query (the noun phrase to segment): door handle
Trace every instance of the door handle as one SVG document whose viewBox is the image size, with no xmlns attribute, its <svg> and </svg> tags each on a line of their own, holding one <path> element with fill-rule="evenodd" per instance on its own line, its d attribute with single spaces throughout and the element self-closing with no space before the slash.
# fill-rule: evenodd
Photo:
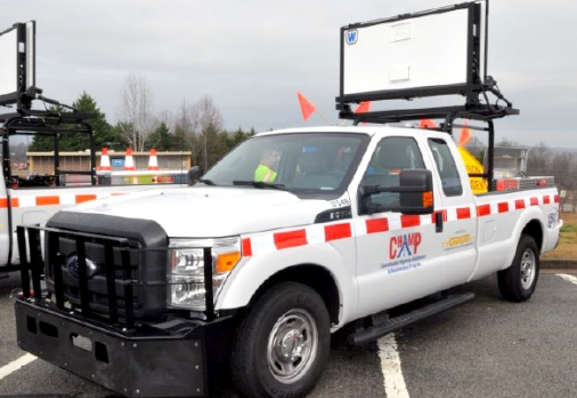
<svg viewBox="0 0 577 398">
<path fill-rule="evenodd" d="M 441 211 L 435 213 L 435 221 L 436 233 L 440 233 L 443 232 L 443 212 Z"/>
</svg>

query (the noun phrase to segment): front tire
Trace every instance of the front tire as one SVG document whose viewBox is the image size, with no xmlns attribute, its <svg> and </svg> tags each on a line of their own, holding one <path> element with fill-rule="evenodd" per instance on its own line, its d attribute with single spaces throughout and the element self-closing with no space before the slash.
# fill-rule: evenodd
<svg viewBox="0 0 577 398">
<path fill-rule="evenodd" d="M 521 235 L 514 259 L 510 267 L 504 270 L 498 272 L 498 284 L 500 292 L 504 299 L 515 302 L 522 302 L 528 300 L 535 291 L 539 275 L 540 266 L 539 263 L 539 251 L 534 239 L 528 235 Z"/>
<path fill-rule="evenodd" d="M 294 398 L 305 397 L 314 387 L 327 363 L 330 347 L 330 321 L 327 309 L 321 296 L 306 285 L 292 282 L 284 282 L 274 286 L 257 299 L 252 308 L 239 324 L 231 354 L 231 377 L 236 388 L 247 397 Z"/>
</svg>

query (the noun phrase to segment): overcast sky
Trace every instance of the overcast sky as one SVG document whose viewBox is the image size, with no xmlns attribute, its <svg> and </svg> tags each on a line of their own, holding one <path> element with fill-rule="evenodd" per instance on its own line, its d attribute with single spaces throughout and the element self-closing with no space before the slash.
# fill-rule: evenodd
<svg viewBox="0 0 577 398">
<path fill-rule="evenodd" d="M 296 95 L 299 90 L 333 123 L 338 123 L 334 100 L 339 92 L 339 28 L 349 23 L 360 22 L 459 3 L 454 0 L 366 0 L 344 1 L 338 0 L 292 1 L 236 0 L 223 1 L 175 0 L 3 0 L 0 18 L 0 31 L 10 27 L 13 23 L 37 20 L 37 86 L 43 88 L 46 96 L 71 104 L 84 90 L 94 98 L 111 123 L 116 123 L 120 114 L 121 91 L 131 71 L 144 76 L 152 91 L 155 110 L 176 112 L 182 102 L 193 103 L 206 94 L 210 96 L 221 112 L 227 129 L 254 127 L 257 131 L 279 128 L 323 125 L 324 121 L 317 113 L 303 123 Z M 552 147 L 577 147 L 577 0 L 490 0 L 488 73 L 497 80 L 502 91 L 522 115 L 496 121 L 498 140 L 505 138 L 530 145 L 543 142 Z"/>
</svg>

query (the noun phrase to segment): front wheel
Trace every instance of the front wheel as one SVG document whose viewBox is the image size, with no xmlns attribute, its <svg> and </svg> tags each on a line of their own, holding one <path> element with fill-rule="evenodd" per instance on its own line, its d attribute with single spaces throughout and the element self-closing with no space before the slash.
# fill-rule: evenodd
<svg viewBox="0 0 577 398">
<path fill-rule="evenodd" d="M 231 354 L 231 376 L 236 388 L 247 397 L 294 398 L 304 397 L 311 391 L 319 378 L 327 362 L 330 348 L 330 322 L 328 312 L 322 298 L 313 290 L 307 286 L 292 282 L 285 282 L 274 286 L 257 300 L 250 311 L 242 320 L 239 325 Z"/>
<path fill-rule="evenodd" d="M 498 272 L 498 284 L 500 292 L 504 299 L 515 302 L 522 302 L 528 300 L 535 291 L 539 274 L 539 251 L 534 239 L 528 235 L 521 235 L 514 259 L 510 267 L 504 270 Z"/>
</svg>

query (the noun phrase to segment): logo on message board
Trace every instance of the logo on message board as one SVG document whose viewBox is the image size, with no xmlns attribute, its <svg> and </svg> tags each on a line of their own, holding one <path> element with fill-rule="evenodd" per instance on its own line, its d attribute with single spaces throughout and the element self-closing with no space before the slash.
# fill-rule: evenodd
<svg viewBox="0 0 577 398">
<path fill-rule="evenodd" d="M 345 35 L 346 41 L 348 45 L 353 45 L 357 43 L 358 39 L 358 31 L 355 29 L 351 29 L 353 30 L 349 30 L 345 31 Z"/>
</svg>

